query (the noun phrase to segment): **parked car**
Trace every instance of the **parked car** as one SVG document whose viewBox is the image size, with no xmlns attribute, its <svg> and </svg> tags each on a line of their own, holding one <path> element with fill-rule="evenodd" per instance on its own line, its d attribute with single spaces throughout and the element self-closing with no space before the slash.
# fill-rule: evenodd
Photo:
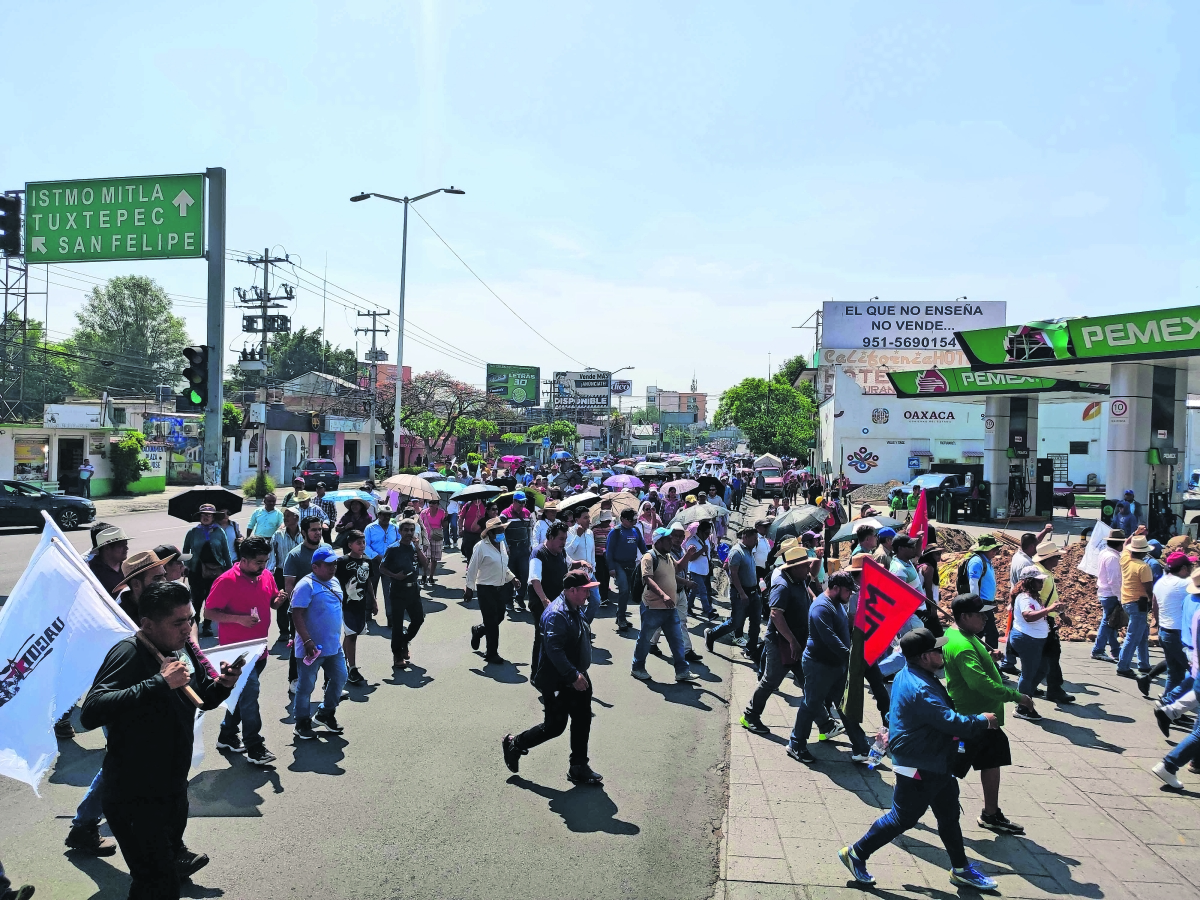
<svg viewBox="0 0 1200 900">
<path fill-rule="evenodd" d="M 752 497 L 756 500 L 766 497 L 782 497 L 783 491 L 783 480 L 779 469 L 772 467 L 762 467 L 754 470 L 751 480 Z"/>
<path fill-rule="evenodd" d="M 910 482 L 898 489 L 904 496 L 906 501 L 913 491 L 914 486 L 918 486 L 923 490 L 931 495 L 927 502 L 932 503 L 940 493 L 947 492 L 966 498 L 972 492 L 972 487 L 963 483 L 962 475 L 943 473 L 928 473 L 916 477 Z"/>
<path fill-rule="evenodd" d="M 1191 511 L 1200 510 L 1200 470 L 1193 470 L 1191 474 L 1185 491 L 1183 495 L 1182 504 L 1183 511 Z"/>
<path fill-rule="evenodd" d="M 63 530 L 72 530 L 92 522 L 96 516 L 96 508 L 90 499 L 66 495 L 54 495 L 27 483 L 16 481 L 0 481 L 0 526 L 42 526 L 44 521 L 41 514 L 44 509 Z"/>
<path fill-rule="evenodd" d="M 304 479 L 305 489 L 310 490 L 315 489 L 318 483 L 324 483 L 328 490 L 337 490 L 340 485 L 340 477 L 336 465 L 332 460 L 324 459 L 309 459 L 300 468 L 299 476 Z"/>
</svg>

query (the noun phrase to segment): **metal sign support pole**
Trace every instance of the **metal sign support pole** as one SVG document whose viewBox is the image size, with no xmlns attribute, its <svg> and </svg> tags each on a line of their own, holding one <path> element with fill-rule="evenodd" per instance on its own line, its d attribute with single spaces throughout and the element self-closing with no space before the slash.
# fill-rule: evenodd
<svg viewBox="0 0 1200 900">
<path fill-rule="evenodd" d="M 209 401 L 205 411 L 205 435 L 203 449 L 203 476 L 205 485 L 217 485 L 221 484 L 223 435 L 222 420 L 223 394 L 224 313 L 226 214 L 226 169 L 218 167 L 205 170 L 208 186 L 208 230 L 207 249 L 208 271 L 207 308 L 207 328 Z"/>
</svg>

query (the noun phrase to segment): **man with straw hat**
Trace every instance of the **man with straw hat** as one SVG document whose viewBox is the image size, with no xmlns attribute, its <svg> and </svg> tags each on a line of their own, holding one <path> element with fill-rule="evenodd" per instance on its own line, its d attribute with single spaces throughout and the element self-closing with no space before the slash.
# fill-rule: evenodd
<svg viewBox="0 0 1200 900">
<path fill-rule="evenodd" d="M 1124 677 L 1135 678 L 1132 667 L 1135 651 L 1138 657 L 1139 668 L 1143 673 L 1150 670 L 1148 635 L 1148 619 L 1152 587 L 1155 579 L 1146 558 L 1151 548 L 1145 536 L 1145 526 L 1139 526 L 1138 531 L 1126 540 L 1125 549 L 1121 556 L 1121 603 L 1129 622 L 1118 658 L 1117 675 Z"/>
<path fill-rule="evenodd" d="M 812 598 L 807 582 L 809 573 L 816 560 L 809 557 L 803 547 L 793 546 L 784 553 L 783 563 L 773 576 L 769 599 L 770 612 L 763 649 L 762 677 L 740 721 L 741 726 L 756 734 L 769 734 L 769 729 L 760 719 L 769 697 L 777 690 L 788 673 L 802 679 L 800 662 L 808 636 L 808 613 Z"/>
<path fill-rule="evenodd" d="M 1043 656 L 1047 663 L 1047 679 L 1046 700 L 1057 703 L 1073 703 L 1076 698 L 1063 689 L 1064 680 L 1061 665 L 1061 645 L 1058 633 L 1058 616 L 1053 613 L 1046 615 L 1050 633 L 1043 651 Z M 1053 541 L 1045 541 L 1037 546 L 1033 560 L 1034 565 L 1044 573 L 1043 586 L 1040 599 L 1044 607 L 1059 603 L 1059 598 L 1053 571 L 1062 558 L 1062 550 Z M 1058 613 L 1063 616 L 1065 624 L 1071 624 L 1063 613 Z"/>
<path fill-rule="evenodd" d="M 1105 540 L 1105 546 L 1098 556 L 1097 593 L 1102 609 L 1102 617 L 1091 653 L 1091 659 L 1115 663 L 1120 650 L 1118 635 L 1124 623 L 1120 599 L 1121 589 L 1121 555 L 1126 539 L 1125 533 L 1119 529 L 1114 529 Z"/>
</svg>

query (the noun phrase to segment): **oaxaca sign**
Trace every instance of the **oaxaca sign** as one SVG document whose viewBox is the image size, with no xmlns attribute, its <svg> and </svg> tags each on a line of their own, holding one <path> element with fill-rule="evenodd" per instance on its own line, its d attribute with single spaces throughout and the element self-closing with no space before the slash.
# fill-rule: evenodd
<svg viewBox="0 0 1200 900">
<path fill-rule="evenodd" d="M 540 368 L 499 364 L 488 364 L 486 370 L 487 391 L 492 396 L 505 402 L 512 407 L 537 407 L 540 403 Z"/>
<path fill-rule="evenodd" d="M 975 366 L 1004 366 L 1091 360 L 1145 359 L 1186 355 L 1200 355 L 1200 305 L 1163 310 L 1131 313 L 1109 316 L 1037 321 L 1018 326 L 983 329 L 958 333 L 961 348 Z"/>
<path fill-rule="evenodd" d="M 1107 385 L 1001 372 L 973 370 L 969 368 L 932 368 L 922 371 L 904 371 L 886 373 L 899 397 L 936 396 L 974 394 L 987 395 L 996 394 L 1036 393 L 1054 391 L 1108 393 Z"/>
<path fill-rule="evenodd" d="M 31 263 L 45 263 L 182 258 L 196 258 L 204 256 L 204 174 L 176 175 L 26 183 L 25 259 Z"/>
<path fill-rule="evenodd" d="M 865 348 L 891 350 L 952 350 L 957 348 L 956 332 L 1002 325 L 1005 321 L 1005 301 L 969 302 L 965 298 L 951 303 L 887 303 L 878 301 L 845 303 L 831 301 L 823 303 L 821 343 L 823 347 L 847 349 Z"/>
</svg>

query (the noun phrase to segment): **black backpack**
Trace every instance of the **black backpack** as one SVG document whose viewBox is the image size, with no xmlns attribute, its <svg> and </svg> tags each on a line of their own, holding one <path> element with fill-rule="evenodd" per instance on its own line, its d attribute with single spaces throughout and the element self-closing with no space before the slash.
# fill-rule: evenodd
<svg viewBox="0 0 1200 900">
<path fill-rule="evenodd" d="M 631 586 L 631 595 L 632 603 L 636 606 L 640 606 L 642 602 L 645 589 L 641 568 L 641 561 L 640 557 L 638 563 L 635 568 Z M 657 571 L 658 555 L 652 549 L 649 553 L 653 555 L 653 571 Z"/>
<path fill-rule="evenodd" d="M 981 553 L 976 552 L 969 555 L 961 562 L 958 568 L 956 576 L 956 592 L 958 595 L 969 593 L 971 589 L 970 585 L 969 566 L 973 558 L 978 557 L 984 560 L 985 568 L 985 572 L 988 564 L 986 557 L 983 557 Z"/>
</svg>

